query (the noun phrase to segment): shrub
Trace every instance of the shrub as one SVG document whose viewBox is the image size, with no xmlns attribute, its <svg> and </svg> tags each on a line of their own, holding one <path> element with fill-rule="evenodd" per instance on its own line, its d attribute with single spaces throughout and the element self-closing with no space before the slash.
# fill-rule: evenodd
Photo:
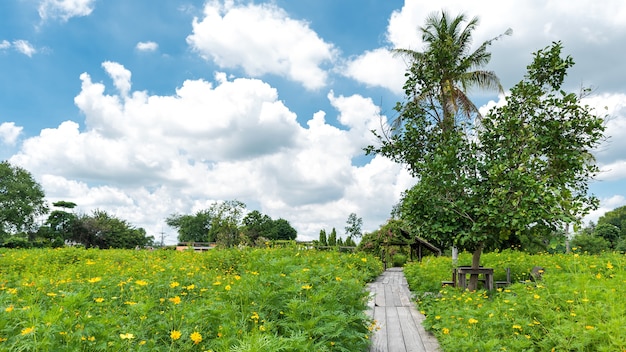
<svg viewBox="0 0 626 352">
<path fill-rule="evenodd" d="M 586 252 L 590 254 L 598 254 L 602 252 L 610 249 L 610 242 L 603 238 L 592 234 L 583 233 L 575 236 L 572 241 L 572 245 L 579 248 L 581 252 Z"/>
<path fill-rule="evenodd" d="M 394 267 L 403 267 L 407 261 L 407 256 L 403 254 L 394 254 L 393 257 L 392 262 Z"/>
</svg>

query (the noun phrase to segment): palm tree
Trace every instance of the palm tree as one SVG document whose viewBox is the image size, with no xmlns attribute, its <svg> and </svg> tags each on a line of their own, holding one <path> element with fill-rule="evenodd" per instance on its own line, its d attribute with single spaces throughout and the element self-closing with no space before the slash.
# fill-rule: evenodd
<svg viewBox="0 0 626 352">
<path fill-rule="evenodd" d="M 482 89 L 495 89 L 502 93 L 503 89 L 497 76 L 492 71 L 480 70 L 490 61 L 491 55 L 486 48 L 494 41 L 505 35 L 509 35 L 513 32 L 510 28 L 504 33 L 483 43 L 475 50 L 471 52 L 472 33 L 477 26 L 479 21 L 477 17 L 473 18 L 463 26 L 466 21 L 465 14 L 460 14 L 453 19 L 446 11 L 433 13 L 426 18 L 426 25 L 419 28 L 426 49 L 422 52 L 406 49 L 393 49 L 394 53 L 409 58 L 411 66 L 411 74 L 427 76 L 417 81 L 422 83 L 431 82 L 429 86 L 414 87 L 412 100 L 429 102 L 433 108 L 431 112 L 439 124 L 444 128 L 453 126 L 457 123 L 456 119 L 464 117 L 469 119 L 473 115 L 480 117 L 478 109 L 470 100 L 466 93 L 472 86 Z"/>
</svg>

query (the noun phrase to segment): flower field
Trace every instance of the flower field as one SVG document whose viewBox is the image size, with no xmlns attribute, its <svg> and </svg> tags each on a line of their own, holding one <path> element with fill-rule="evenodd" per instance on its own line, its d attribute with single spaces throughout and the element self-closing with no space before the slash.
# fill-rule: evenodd
<svg viewBox="0 0 626 352">
<path fill-rule="evenodd" d="M 374 257 L 358 254 L 347 254 L 289 249 L 215 250 L 201 253 L 168 251 L 96 250 L 67 248 L 52 250 L 0 250 L 0 351 L 120 351 L 358 351 L 367 349 L 371 323 L 364 313 L 367 295 L 363 286 L 382 271 L 381 265 Z"/>
<path fill-rule="evenodd" d="M 425 258 L 422 264 L 412 263 L 404 269 L 410 286 L 419 296 L 418 308 L 427 316 L 424 325 L 436 335 L 444 351 L 626 351 L 626 256 L 617 253 L 592 256 L 582 254 L 532 255 L 511 251 L 484 254 L 481 261 L 484 266 L 495 268 L 496 280 L 505 280 L 505 268 L 510 267 L 514 284 L 491 292 L 483 291 L 470 292 L 452 288 L 441 288 L 441 281 L 450 280 L 452 264 L 450 258 Z M 545 270 L 542 279 L 537 282 L 526 281 L 533 266 L 542 266 Z M 460 255 L 459 265 L 469 265 L 471 261 L 470 255 Z M 435 292 L 424 296 L 423 292 Z"/>
</svg>

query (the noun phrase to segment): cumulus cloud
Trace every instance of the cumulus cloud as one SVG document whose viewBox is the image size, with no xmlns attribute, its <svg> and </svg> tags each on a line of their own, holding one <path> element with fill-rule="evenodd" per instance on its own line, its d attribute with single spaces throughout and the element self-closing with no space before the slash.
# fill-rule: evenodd
<svg viewBox="0 0 626 352">
<path fill-rule="evenodd" d="M 70 200 L 87 210 L 98 208 L 118 214 L 153 234 L 160 231 L 165 217 L 172 213 L 189 213 L 215 200 L 238 199 L 273 217 L 283 217 L 293 223 L 302 239 L 315 239 L 321 228 L 342 230 L 350 211 L 368 216 L 367 225 L 375 227 L 385 221 L 392 206 L 410 181 L 402 167 L 378 156 L 365 165 L 355 166 L 352 161 L 371 140 L 366 135 L 381 122 L 380 111 L 371 99 L 356 95 L 346 96 L 329 93 L 328 98 L 334 108 L 331 118 L 336 118 L 345 128 L 334 127 L 327 122 L 326 111 L 316 112 L 303 126 L 297 122 L 296 115 L 282 103 L 275 88 L 257 79 L 227 79 L 223 74 L 216 74 L 216 82 L 188 79 L 173 95 L 161 96 L 131 90 L 129 73 L 121 64 L 110 62 L 103 65 L 117 89 L 118 94 L 106 95 L 106 84 L 93 82 L 87 73 L 81 75 L 81 90 L 74 102 L 85 118 L 84 129 L 75 121 L 65 121 L 55 128 L 43 129 L 39 135 L 24 140 L 20 151 L 10 159 L 37 175 L 51 200 Z"/>
<path fill-rule="evenodd" d="M 39 14 L 42 20 L 51 19 L 59 19 L 63 21 L 66 21 L 73 17 L 81 17 L 90 15 L 94 8 L 95 4 L 95 0 L 42 0 L 38 8 Z"/>
<path fill-rule="evenodd" d="M 599 208 L 591 212 L 586 216 L 582 220 L 585 225 L 591 221 L 597 223 L 598 219 L 607 212 L 615 209 L 622 206 L 626 205 L 626 198 L 622 195 L 615 195 L 610 197 L 600 199 L 600 204 Z"/>
<path fill-rule="evenodd" d="M 146 41 L 148 42 L 138 42 L 136 46 L 136 49 L 140 51 L 151 52 L 155 51 L 158 49 L 158 45 L 156 42 L 150 41 Z"/>
<path fill-rule="evenodd" d="M 21 133 L 24 128 L 20 126 L 16 126 L 14 122 L 5 122 L 0 125 L 0 140 L 3 144 L 8 145 L 15 145 L 18 137 Z"/>
<path fill-rule="evenodd" d="M 240 5 L 228 0 L 223 4 L 217 1 L 210 1 L 205 5 L 203 18 L 193 20 L 193 33 L 187 37 L 188 44 L 205 59 L 213 61 L 222 68 L 242 68 L 249 76 L 258 77 L 267 74 L 275 74 L 300 83 L 307 89 L 317 89 L 325 86 L 328 74 L 322 66 L 326 63 L 332 62 L 337 54 L 332 44 L 327 43 L 312 30 L 306 22 L 290 18 L 286 12 L 272 4 L 256 4 Z"/>
<path fill-rule="evenodd" d="M 404 74 L 408 64 L 401 58 L 393 55 L 390 50 L 384 48 L 380 48 L 370 51 L 368 51 L 349 61 L 343 74 L 369 86 L 378 86 L 386 88 L 397 94 L 401 94 L 403 90 L 404 80 Z"/>
<path fill-rule="evenodd" d="M 10 42 L 6 40 L 2 40 L 0 43 L 0 50 L 5 50 L 11 47 L 11 43 Z"/>
</svg>

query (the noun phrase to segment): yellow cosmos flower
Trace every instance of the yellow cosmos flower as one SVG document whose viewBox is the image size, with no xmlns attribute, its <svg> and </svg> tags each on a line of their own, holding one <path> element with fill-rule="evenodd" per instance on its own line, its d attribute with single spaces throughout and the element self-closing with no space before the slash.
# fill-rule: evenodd
<svg viewBox="0 0 626 352">
<path fill-rule="evenodd" d="M 300 288 L 307 290 L 309 290 L 313 287 L 311 285 L 307 284 L 308 285 L 304 285 Z"/>
<path fill-rule="evenodd" d="M 178 296 L 176 296 L 172 298 L 169 298 L 169 301 L 175 304 L 180 304 L 181 302 L 181 298 Z"/>
<path fill-rule="evenodd" d="M 148 282 L 143 280 L 138 280 L 134 282 L 136 283 L 135 284 L 139 285 L 140 286 L 144 286 L 148 285 Z"/>
<path fill-rule="evenodd" d="M 335 281 L 341 282 L 342 280 L 342 278 L 337 276 L 335 279 L 337 280 Z"/>
<path fill-rule="evenodd" d="M 225 290 L 230 291 L 231 290 L 231 286 L 230 285 L 226 285 L 225 288 Z"/>
<path fill-rule="evenodd" d="M 100 297 L 96 298 L 93 300 L 97 303 L 102 303 L 104 300 L 104 298 Z"/>
<path fill-rule="evenodd" d="M 477 324 L 478 322 L 479 321 L 473 318 L 470 318 L 468 321 L 469 324 Z"/>
<path fill-rule="evenodd" d="M 447 328 L 443 328 L 442 331 L 443 334 L 445 335 L 449 334 L 450 330 Z"/>
<path fill-rule="evenodd" d="M 95 283 L 100 281 L 103 279 L 100 277 L 94 277 L 87 280 L 90 283 Z"/>
<path fill-rule="evenodd" d="M 614 268 L 614 266 L 610 263 L 612 262 L 608 262 L 606 266 L 606 268 L 610 270 Z"/>
<path fill-rule="evenodd" d="M 170 338 L 173 340 L 178 340 L 181 336 L 182 335 L 180 331 L 176 330 L 172 330 L 170 334 Z"/>
<path fill-rule="evenodd" d="M 195 343 L 193 344 L 199 344 L 202 340 L 202 335 L 198 332 L 193 332 L 190 336 L 191 340 Z"/>
<path fill-rule="evenodd" d="M 181 284 L 177 282 L 171 282 L 169 286 L 171 287 L 169 288 L 174 288 L 179 286 Z"/>
<path fill-rule="evenodd" d="M 26 335 L 32 333 L 35 329 L 33 325 L 32 327 L 28 327 L 21 330 L 21 335 Z"/>
<path fill-rule="evenodd" d="M 119 335 L 121 339 L 130 340 L 134 338 L 134 334 L 130 333 L 125 333 L 127 334 L 119 334 Z"/>
<path fill-rule="evenodd" d="M 10 307 L 5 308 L 5 312 L 12 312 L 14 310 L 14 306 L 12 305 L 8 306 Z"/>
</svg>

